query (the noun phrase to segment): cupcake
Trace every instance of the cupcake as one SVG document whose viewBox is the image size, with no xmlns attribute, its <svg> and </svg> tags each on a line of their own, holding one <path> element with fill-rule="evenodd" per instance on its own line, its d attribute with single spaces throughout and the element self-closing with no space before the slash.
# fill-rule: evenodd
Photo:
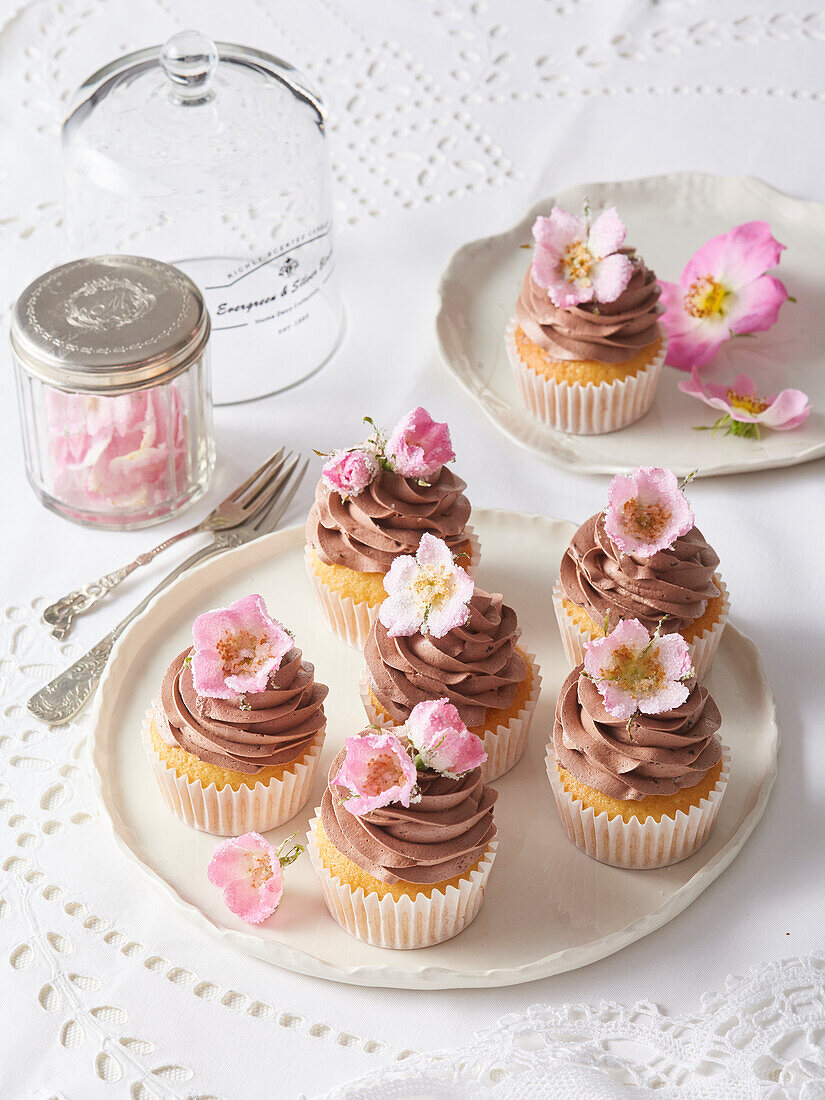
<svg viewBox="0 0 825 1100">
<path fill-rule="evenodd" d="M 642 466 L 628 476 L 617 476 L 611 481 L 606 511 L 592 516 L 578 529 L 562 559 L 560 575 L 552 596 L 568 662 L 572 668 L 583 660 L 583 643 L 603 636 L 623 619 L 637 618 L 650 630 L 659 629 L 662 634 L 680 633 L 689 644 L 696 676 L 702 680 L 708 673 L 730 611 L 727 588 L 716 570 L 720 559 L 695 526 L 692 510 L 672 471 Z"/>
<path fill-rule="evenodd" d="M 370 723 L 382 728 L 406 725 L 413 708 L 424 701 L 446 697 L 457 709 L 464 723 L 482 740 L 487 759 L 482 773 L 486 783 L 495 780 L 515 765 L 523 754 L 542 679 L 533 656 L 518 646 L 521 633 L 515 612 L 498 596 L 479 590 L 443 541 L 425 533 L 415 557 L 407 556 L 396 559 L 384 583 L 389 596 L 382 604 L 365 643 L 365 674 L 360 691 Z"/>
<path fill-rule="evenodd" d="M 182 820 L 200 830 L 223 835 L 263 832 L 284 823 L 298 813 L 308 800 L 325 733 L 324 701 L 329 688 L 315 681 L 313 665 L 305 661 L 288 631 L 269 616 L 262 597 L 251 594 L 226 608 L 202 613 L 193 624 L 193 646 L 180 653 L 167 668 L 160 692 L 145 720 L 145 745 L 166 805 Z"/>
<path fill-rule="evenodd" d="M 719 711 L 707 689 L 694 677 L 687 645 L 681 635 L 652 635 L 638 619 L 621 622 L 608 636 L 586 644 L 584 661 L 563 682 L 557 703 L 552 743 L 548 746 L 547 771 L 562 823 L 568 838 L 592 858 L 616 867 L 661 868 L 688 858 L 706 842 L 715 822 L 728 780 L 728 754 L 716 735 L 721 723 Z"/>
<path fill-rule="evenodd" d="M 388 436 L 377 429 L 369 440 L 354 448 L 332 454 L 324 466 L 306 526 L 306 563 L 325 621 L 338 637 L 360 650 L 363 646 L 369 626 L 385 596 L 383 581 L 395 558 L 415 552 L 424 531 L 442 538 L 469 570 L 474 572 L 479 558 L 479 545 L 469 525 L 470 505 L 464 494 L 465 483 L 445 466 L 455 458 L 447 425 L 435 423 L 424 408 L 417 408 L 404 417 Z"/>
<path fill-rule="evenodd" d="M 535 245 L 533 260 L 525 275 L 514 315 L 506 328 L 506 345 L 517 388 L 529 411 L 553 429 L 575 434 L 601 434 L 623 428 L 642 417 L 650 409 L 666 353 L 666 336 L 657 319 L 665 309 L 658 303 L 661 291 L 654 274 L 632 249 L 623 247 L 626 231 L 614 208 L 607 209 L 590 225 L 589 216 L 577 217 L 555 206 L 548 217 L 538 217 L 533 226 Z"/>
<path fill-rule="evenodd" d="M 473 921 L 479 910 L 496 851 L 496 830 L 492 814 L 497 793 L 483 783 L 480 765 L 484 758 L 483 745 L 464 726 L 455 708 L 444 698 L 413 708 L 407 728 L 392 733 L 369 730 L 350 738 L 331 764 L 327 788 L 308 835 L 310 857 L 321 881 L 327 907 L 334 918 L 350 935 L 376 946 L 403 949 L 427 947 L 456 936 Z"/>
</svg>

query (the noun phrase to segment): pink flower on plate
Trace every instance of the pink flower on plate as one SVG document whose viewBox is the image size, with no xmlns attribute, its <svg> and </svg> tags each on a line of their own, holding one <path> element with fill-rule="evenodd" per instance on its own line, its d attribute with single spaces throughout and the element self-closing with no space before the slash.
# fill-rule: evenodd
<svg viewBox="0 0 825 1100">
<path fill-rule="evenodd" d="M 281 624 L 269 616 L 261 595 L 252 594 L 237 601 L 228 607 L 207 612 L 197 617 L 193 625 L 194 653 L 190 662 L 194 685 L 198 694 L 217 699 L 228 699 L 244 693 L 257 693 L 265 690 L 271 673 L 279 668 L 282 659 L 293 646 L 293 639 Z"/>
<path fill-rule="evenodd" d="M 345 500 L 360 493 L 371 484 L 380 469 L 375 453 L 360 448 L 334 452 L 322 468 L 322 479 L 327 488 L 338 493 Z"/>
<path fill-rule="evenodd" d="M 780 308 L 789 296 L 783 282 L 765 273 L 777 264 L 785 247 L 773 238 L 768 223 L 761 221 L 750 221 L 711 239 L 696 252 L 683 270 L 679 285 L 660 280 L 662 291 L 661 300 L 667 309 L 660 319 L 668 334 L 669 341 L 666 362 L 677 369 L 688 371 L 705 366 L 724 342 L 734 335 L 767 330 L 776 322 Z"/>
<path fill-rule="evenodd" d="M 210 884 L 223 889 L 224 902 L 232 912 L 248 923 L 258 924 L 267 919 L 279 905 L 283 893 L 282 870 L 279 853 L 272 844 L 257 832 L 249 832 L 238 837 L 225 840 L 216 847 L 208 865 L 207 876 Z"/>
<path fill-rule="evenodd" d="M 647 714 L 660 714 L 678 707 L 688 698 L 689 690 L 683 681 L 693 675 L 690 652 L 686 641 L 679 634 L 651 635 L 639 620 L 622 620 L 608 636 L 585 644 L 584 673 L 593 680 L 601 695 L 608 713 L 623 721 L 629 721 L 637 711 Z"/>
<path fill-rule="evenodd" d="M 401 419 L 390 434 L 385 447 L 385 456 L 395 472 L 404 477 L 428 479 L 438 472 L 445 463 L 455 459 L 448 424 L 435 422 L 425 408 L 419 406 Z"/>
<path fill-rule="evenodd" d="M 710 382 L 702 383 L 695 368 L 690 379 L 679 383 L 679 389 L 723 413 L 710 429 L 715 432 L 724 429 L 725 433 L 758 439 L 760 426 L 779 431 L 791 430 L 801 425 L 808 417 L 811 411 L 808 396 L 798 389 L 785 389 L 774 395 L 762 397 L 757 394 L 755 382 L 749 375 L 739 374 L 730 387 Z"/>
<path fill-rule="evenodd" d="M 665 468 L 639 467 L 630 475 L 616 475 L 610 483 L 604 526 L 609 537 L 621 550 L 638 558 L 649 558 L 659 551 L 671 547 L 679 537 L 690 531 L 694 524 L 694 516 L 673 472 Z"/>
<path fill-rule="evenodd" d="M 589 226 L 586 218 L 574 215 L 558 207 L 554 207 L 549 217 L 538 216 L 532 230 L 535 241 L 532 276 L 535 283 L 546 290 L 556 308 L 566 308 L 592 301 L 605 303 L 615 301 L 626 288 L 632 275 L 632 265 L 628 256 L 619 252 L 626 235 L 626 228 L 614 208 L 607 209 Z"/>
<path fill-rule="evenodd" d="M 347 738 L 345 745 L 345 758 L 337 774 L 331 782 L 333 786 L 343 787 L 348 792 L 343 801 L 345 808 L 354 815 L 361 816 L 392 803 L 399 803 L 407 808 L 414 797 L 417 780 L 417 770 L 410 756 L 397 736 L 390 733 L 366 733 Z"/>
<path fill-rule="evenodd" d="M 379 620 L 385 626 L 390 637 L 409 636 L 419 631 L 440 639 L 455 627 L 463 626 L 469 616 L 469 604 L 474 592 L 474 583 L 466 571 L 457 565 L 447 544 L 426 531 L 422 536 L 416 556 L 403 555 L 396 558 L 384 579 L 384 586 L 389 596 L 379 608 Z"/>
<path fill-rule="evenodd" d="M 446 698 L 422 702 L 413 707 L 406 724 L 407 737 L 417 751 L 422 764 L 426 767 L 448 777 L 456 779 L 477 768 L 487 759 L 482 740 L 468 729 L 462 720 L 456 707 Z"/>
</svg>

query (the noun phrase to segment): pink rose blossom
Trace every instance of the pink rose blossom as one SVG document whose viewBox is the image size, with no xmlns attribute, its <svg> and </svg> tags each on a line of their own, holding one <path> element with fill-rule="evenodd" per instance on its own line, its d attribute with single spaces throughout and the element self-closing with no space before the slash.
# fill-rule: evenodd
<svg viewBox="0 0 825 1100">
<path fill-rule="evenodd" d="M 611 302 L 617 299 L 627 286 L 633 272 L 629 257 L 619 252 L 626 235 L 626 229 L 614 208 L 606 209 L 589 228 L 586 220 L 554 206 L 549 217 L 538 216 L 532 230 L 536 242 L 532 267 L 532 278 L 537 285 L 545 289 L 554 305 L 559 308 L 568 308 L 585 302 Z"/>
<path fill-rule="evenodd" d="M 293 646 L 293 639 L 280 623 L 270 617 L 261 596 L 253 594 L 235 602 L 228 607 L 207 612 L 197 617 L 193 625 L 194 652 L 191 663 L 194 686 L 198 694 L 215 699 L 228 699 L 244 693 L 257 693 L 265 690 L 271 673 L 279 668 L 282 659 Z"/>
<path fill-rule="evenodd" d="M 407 737 L 417 751 L 424 766 L 445 776 L 456 779 L 477 768 L 487 759 L 482 740 L 468 729 L 462 720 L 456 707 L 446 698 L 422 702 L 413 707 L 406 724 Z"/>
<path fill-rule="evenodd" d="M 659 551 L 672 547 L 677 538 L 689 532 L 694 524 L 694 516 L 673 472 L 665 468 L 639 467 L 630 475 L 617 475 L 611 481 L 608 494 L 609 502 L 605 514 L 604 526 L 609 537 L 623 551 L 638 558 L 649 558 Z"/>
<path fill-rule="evenodd" d="M 710 382 L 702 384 L 697 369 L 693 369 L 690 381 L 679 382 L 679 389 L 683 392 L 697 398 L 711 407 L 723 411 L 713 427 L 713 431 L 727 429 L 725 433 L 758 438 L 760 425 L 778 431 L 791 430 L 801 425 L 808 417 L 811 411 L 808 396 L 798 389 L 785 389 L 774 395 L 764 397 L 757 395 L 755 382 L 749 375 L 739 374 L 730 387 Z"/>
<path fill-rule="evenodd" d="M 324 483 L 330 490 L 338 493 L 345 500 L 360 493 L 371 484 L 380 469 L 375 453 L 359 448 L 354 449 L 335 452 L 324 465 L 322 469 L 322 478 Z"/>
<path fill-rule="evenodd" d="M 689 690 L 683 681 L 693 674 L 690 652 L 686 642 L 680 634 L 652 635 L 638 619 L 622 620 L 608 636 L 585 643 L 584 672 L 593 680 L 601 695 L 608 713 L 623 721 L 629 721 L 637 711 L 647 714 L 660 714 L 678 707 L 688 698 Z"/>
<path fill-rule="evenodd" d="M 333 786 L 343 787 L 350 793 L 344 797 L 343 805 L 352 815 L 361 816 L 392 803 L 398 803 L 409 808 L 417 781 L 417 770 L 410 756 L 397 736 L 390 733 L 365 733 L 347 738 L 345 745 L 346 754 L 338 773 L 331 782 Z"/>
<path fill-rule="evenodd" d="M 281 864 L 278 851 L 262 836 L 254 831 L 235 838 L 230 838 L 217 845 L 208 866 L 207 875 L 210 884 L 223 889 L 223 898 L 229 910 L 248 923 L 258 924 L 267 919 L 279 905 L 283 893 Z"/>
<path fill-rule="evenodd" d="M 447 424 L 435 422 L 425 408 L 418 407 L 406 415 L 391 432 L 386 445 L 385 454 L 395 472 L 404 477 L 427 479 L 433 477 L 445 463 L 452 461 L 455 457 Z"/>
<path fill-rule="evenodd" d="M 768 223 L 754 220 L 711 239 L 696 252 L 684 269 L 679 284 L 659 280 L 662 290 L 661 300 L 667 309 L 660 319 L 668 334 L 669 341 L 666 362 L 677 369 L 688 371 L 705 366 L 724 342 L 734 335 L 767 330 L 776 322 L 780 308 L 789 295 L 783 283 L 766 272 L 777 264 L 785 247 L 773 238 Z"/>
<path fill-rule="evenodd" d="M 467 572 L 456 564 L 452 553 L 446 543 L 426 531 L 422 537 L 415 557 L 404 555 L 396 558 L 384 578 L 384 586 L 388 596 L 379 609 L 379 620 L 385 626 L 390 637 L 409 636 L 419 631 L 440 639 L 455 627 L 463 626 L 469 616 L 469 604 L 474 592 L 474 584 Z"/>
</svg>

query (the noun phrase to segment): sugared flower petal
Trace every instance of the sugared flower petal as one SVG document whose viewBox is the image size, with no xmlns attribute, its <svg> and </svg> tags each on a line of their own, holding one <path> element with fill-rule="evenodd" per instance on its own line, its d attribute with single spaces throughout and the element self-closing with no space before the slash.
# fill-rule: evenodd
<svg viewBox="0 0 825 1100">
<path fill-rule="evenodd" d="M 347 739 L 345 744 L 346 754 L 338 773 L 332 780 L 332 785 L 343 788 L 343 805 L 352 815 L 361 816 L 394 802 L 409 807 L 418 778 L 415 764 L 397 736 L 389 733 L 365 733 Z"/>
<path fill-rule="evenodd" d="M 455 457 L 447 424 L 435 422 L 425 408 L 419 406 L 402 418 L 389 435 L 385 448 L 386 456 L 395 472 L 404 477 L 424 479 L 433 477 L 445 463 L 452 461 Z"/>
<path fill-rule="evenodd" d="M 607 534 L 621 550 L 638 558 L 647 558 L 659 551 L 671 547 L 678 538 L 690 531 L 694 523 L 694 516 L 673 472 L 665 468 L 639 467 L 630 475 L 617 475 L 611 481 L 604 524 Z"/>
<path fill-rule="evenodd" d="M 194 652 L 192 657 L 191 668 L 195 689 L 200 695 L 218 699 L 228 699 L 244 693 L 257 693 L 265 690 L 271 673 L 277 670 L 283 657 L 293 646 L 292 638 L 282 625 L 268 615 L 264 601 L 260 595 L 252 594 L 225 608 L 213 610 L 198 616 L 193 625 Z"/>
<path fill-rule="evenodd" d="M 441 638 L 452 629 L 465 623 L 469 615 L 469 605 L 474 589 L 473 581 L 465 571 L 455 563 L 452 553 L 445 543 L 426 531 L 422 536 L 416 556 L 403 555 L 395 559 L 383 580 L 388 596 L 379 609 L 379 619 L 386 628 L 390 637 L 409 636 L 419 631 Z"/>
<path fill-rule="evenodd" d="M 755 381 L 749 375 L 739 374 L 730 386 L 709 382 L 702 382 L 695 368 L 690 379 L 679 383 L 679 389 L 723 413 L 714 426 L 715 430 L 726 429 L 727 433 L 754 437 L 758 437 L 758 427 L 762 426 L 779 431 L 791 430 L 801 425 L 808 417 L 811 411 L 808 396 L 798 389 L 785 389 L 774 395 L 761 396 L 757 393 Z"/>
<path fill-rule="evenodd" d="M 373 452 L 360 448 L 335 452 L 324 465 L 322 469 L 322 479 L 327 488 L 338 493 L 345 500 L 360 493 L 371 484 L 379 470 L 378 460 Z"/>
<path fill-rule="evenodd" d="M 407 737 L 426 767 L 450 778 L 458 778 L 479 767 L 487 759 L 482 740 L 468 729 L 462 720 L 456 707 L 446 698 L 418 703 L 411 711 L 406 724 Z"/>
<path fill-rule="evenodd" d="M 648 714 L 664 713 L 681 705 L 690 693 L 683 681 L 693 675 L 689 647 L 680 634 L 651 637 L 644 625 L 636 619 L 623 621 L 607 636 L 585 644 L 584 672 L 594 682 L 600 693 L 608 713 L 622 721 L 629 721 L 637 711 Z"/>
<path fill-rule="evenodd" d="M 555 206 L 548 217 L 538 217 L 533 226 L 535 245 L 532 270 L 533 282 L 545 289 L 556 308 L 569 308 L 582 302 L 614 302 L 628 285 L 632 274 L 632 265 L 628 257 L 617 252 L 625 240 L 626 229 L 614 208 L 606 209 L 588 230 L 587 221 Z"/>
<path fill-rule="evenodd" d="M 280 902 L 283 890 L 281 866 L 277 850 L 260 834 L 251 832 L 221 842 L 215 849 L 207 870 L 208 881 L 223 890 L 224 900 L 230 910 L 246 922 L 257 924 L 270 917 Z"/>
</svg>

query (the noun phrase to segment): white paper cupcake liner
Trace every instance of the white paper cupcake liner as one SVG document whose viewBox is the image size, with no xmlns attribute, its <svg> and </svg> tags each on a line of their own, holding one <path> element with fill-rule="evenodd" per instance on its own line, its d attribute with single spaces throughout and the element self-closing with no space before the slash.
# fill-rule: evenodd
<svg viewBox="0 0 825 1100">
<path fill-rule="evenodd" d="M 149 740 L 149 728 L 153 713 L 151 709 L 145 715 L 143 733 L 144 744 L 164 801 L 177 817 L 198 830 L 222 836 L 237 836 L 250 831 L 265 832 L 286 822 L 299 813 L 309 799 L 325 735 L 325 726 L 321 728 L 310 746 L 306 759 L 295 766 L 279 780 L 274 779 L 267 783 L 256 783 L 252 788 L 242 784 L 237 791 L 227 785 L 219 790 L 213 782 L 206 788 L 202 783 L 180 776 L 161 759 Z"/>
<path fill-rule="evenodd" d="M 362 886 L 354 889 L 332 874 L 322 862 L 316 838 L 319 810 L 315 812 L 307 835 L 309 856 L 321 883 L 327 908 L 339 925 L 353 937 L 377 947 L 407 950 L 428 947 L 452 938 L 464 930 L 478 914 L 496 854 L 497 840 L 493 840 L 476 868 L 456 886 L 452 885 L 433 890 L 430 897 L 420 894 L 414 898 L 405 895 L 396 900 L 389 894 L 380 899 L 376 893 L 365 894 Z"/>
<path fill-rule="evenodd" d="M 714 579 L 722 595 L 723 603 L 720 614 L 716 622 L 693 641 L 688 643 L 697 680 L 703 680 L 709 671 L 729 616 L 730 604 L 729 594 L 725 581 L 716 573 Z M 564 594 L 558 579 L 553 590 L 553 603 L 566 657 L 571 670 L 584 661 L 584 645 L 598 635 L 576 624 L 563 606 Z"/>
<path fill-rule="evenodd" d="M 494 731 L 487 731 L 482 739 L 487 758 L 482 767 L 482 780 L 486 783 L 491 783 L 505 774 L 519 761 L 525 750 L 535 708 L 540 694 L 542 679 L 539 667 L 533 654 L 523 649 L 524 656 L 531 665 L 533 676 L 530 694 L 518 714 L 505 724 L 499 724 Z M 366 670 L 364 670 L 359 685 L 359 692 L 369 723 L 382 729 L 396 729 L 395 723 L 387 716 L 378 712 L 371 699 Z"/>
<path fill-rule="evenodd" d="M 729 778 L 730 750 L 722 745 L 723 767 L 716 784 L 709 794 L 686 813 L 679 809 L 673 817 L 664 816 L 657 822 L 652 817 L 642 821 L 635 817 L 626 823 L 621 816 L 609 817 L 606 811 L 596 814 L 592 807 L 587 807 L 563 788 L 552 746 L 548 744 L 547 771 L 559 815 L 568 838 L 590 857 L 602 863 L 621 868 L 650 869 L 665 867 L 688 858 L 706 842 L 714 826 Z"/>
<path fill-rule="evenodd" d="M 305 561 L 308 575 L 313 586 L 323 618 L 328 627 L 338 638 L 354 648 L 362 650 L 371 625 L 378 613 L 379 605 L 371 605 L 365 602 L 358 602 L 330 587 L 321 579 L 312 566 L 312 547 L 305 546 Z M 464 530 L 471 544 L 471 562 L 467 567 L 467 572 L 474 577 L 479 563 L 481 551 L 479 539 L 469 523 Z"/>
<path fill-rule="evenodd" d="M 662 331 L 662 347 L 649 365 L 631 377 L 615 382 L 572 384 L 549 379 L 529 368 L 520 358 L 515 340 L 516 321 L 512 317 L 505 331 L 505 343 L 515 382 L 522 400 L 533 415 L 553 429 L 571 434 L 583 435 L 604 434 L 621 429 L 640 419 L 651 407 L 667 351 L 667 335 Z"/>
</svg>

